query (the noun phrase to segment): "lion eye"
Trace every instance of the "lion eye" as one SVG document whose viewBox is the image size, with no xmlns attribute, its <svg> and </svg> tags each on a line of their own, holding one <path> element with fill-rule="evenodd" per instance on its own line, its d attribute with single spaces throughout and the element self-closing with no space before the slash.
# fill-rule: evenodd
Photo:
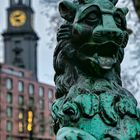
<svg viewBox="0 0 140 140">
<path fill-rule="evenodd" d="M 97 12 L 96 11 L 89 13 L 86 17 L 85 19 L 85 23 L 92 26 L 97 24 L 100 18 L 100 14 Z"/>
<path fill-rule="evenodd" d="M 99 22 L 101 18 L 101 11 L 99 7 L 95 5 L 93 5 L 89 7 L 85 10 L 84 9 L 83 16 L 81 19 L 82 22 L 88 25 L 94 27 L 92 26 L 96 26 Z"/>
<path fill-rule="evenodd" d="M 88 20 L 96 20 L 98 17 L 97 13 L 90 13 L 87 17 Z"/>
</svg>

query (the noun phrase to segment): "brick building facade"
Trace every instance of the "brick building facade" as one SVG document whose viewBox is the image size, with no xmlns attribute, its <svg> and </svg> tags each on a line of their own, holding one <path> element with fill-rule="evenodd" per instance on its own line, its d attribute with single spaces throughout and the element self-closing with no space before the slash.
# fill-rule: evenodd
<svg viewBox="0 0 140 140">
<path fill-rule="evenodd" d="M 32 73 L 32 72 L 26 70 L 11 66 L 3 64 L 1 64 L 0 67 L 0 140 L 30 140 L 30 136 L 31 137 L 35 140 L 53 140 L 54 138 L 51 122 L 49 107 L 51 106 L 52 102 L 54 99 L 54 94 L 55 90 L 53 86 L 37 82 L 37 81 L 33 80 Z M 32 111 L 33 115 L 32 129 L 31 132 L 27 130 L 28 124 L 28 115 L 29 111 Z M 32 132 L 32 137 L 31 135 Z"/>
<path fill-rule="evenodd" d="M 0 140 L 54 140 L 55 138 L 51 124 L 51 120 L 50 113 L 49 109 L 54 99 L 55 88 L 53 86 L 41 83 L 38 81 L 37 68 L 37 49 L 38 45 L 37 44 L 39 39 L 34 29 L 34 24 L 33 20 L 34 16 L 34 12 L 31 5 L 32 0 L 9 0 L 9 6 L 7 9 L 7 29 L 3 32 L 4 50 L 5 63 L 0 65 Z"/>
</svg>

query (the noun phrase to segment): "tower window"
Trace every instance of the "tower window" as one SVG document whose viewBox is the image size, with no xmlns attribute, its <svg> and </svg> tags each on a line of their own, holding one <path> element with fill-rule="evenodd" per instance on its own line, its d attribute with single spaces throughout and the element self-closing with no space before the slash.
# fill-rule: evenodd
<svg viewBox="0 0 140 140">
<path fill-rule="evenodd" d="M 20 92 L 24 92 L 24 83 L 21 81 L 19 81 L 18 84 L 18 91 Z"/>
<path fill-rule="evenodd" d="M 15 47 L 19 47 L 21 43 L 21 41 L 19 40 L 17 40 L 13 43 L 15 43 Z"/>
<path fill-rule="evenodd" d="M 15 4 L 18 4 L 19 2 L 19 0 L 15 0 Z"/>
<path fill-rule="evenodd" d="M 34 85 L 33 84 L 29 84 L 29 94 L 32 95 L 34 94 Z"/>
<path fill-rule="evenodd" d="M 12 79 L 7 78 L 9 79 L 6 80 L 6 87 L 9 91 L 10 90 L 13 88 L 13 83 Z"/>
<path fill-rule="evenodd" d="M 23 4 L 24 4 L 28 6 L 30 5 L 30 4 L 29 0 L 23 0 Z"/>
</svg>

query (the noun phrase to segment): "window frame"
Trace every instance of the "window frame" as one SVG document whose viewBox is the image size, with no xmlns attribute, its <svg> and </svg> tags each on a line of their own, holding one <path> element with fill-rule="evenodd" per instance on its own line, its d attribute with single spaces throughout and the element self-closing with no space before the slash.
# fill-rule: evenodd
<svg viewBox="0 0 140 140">
<path fill-rule="evenodd" d="M 13 88 L 13 79 L 11 78 L 7 78 L 6 81 L 6 89 L 8 90 L 12 90 Z"/>
<path fill-rule="evenodd" d="M 33 83 L 32 85 L 31 82 L 28 86 L 28 90 L 29 96 L 33 96 L 35 91 L 35 87 Z"/>
<path fill-rule="evenodd" d="M 8 120 L 7 119 L 6 126 L 6 131 L 8 132 L 12 132 L 13 130 L 13 122 Z M 9 129 L 8 127 L 9 127 L 11 128 Z M 11 125 L 9 126 L 7 125 Z"/>
<path fill-rule="evenodd" d="M 40 86 L 39 89 L 39 97 L 43 98 L 45 94 L 44 95 L 45 92 L 44 87 Z"/>
<path fill-rule="evenodd" d="M 7 106 L 6 110 L 6 114 L 8 118 L 12 118 L 13 116 L 13 108 L 9 106 Z M 10 115 L 9 113 L 10 110 Z"/>
<path fill-rule="evenodd" d="M 24 91 L 24 82 L 20 80 L 18 82 L 18 92 L 23 93 Z"/>
<path fill-rule="evenodd" d="M 24 104 L 24 96 L 20 95 L 18 97 L 18 105 L 23 106 L 21 105 L 25 105 Z M 20 97 L 21 99 L 22 97 L 23 101 L 20 105 Z"/>
<path fill-rule="evenodd" d="M 12 92 L 7 92 L 6 98 L 6 102 L 9 104 L 12 104 L 13 102 L 13 97 Z M 9 99 L 10 99 L 10 100 L 9 101 Z"/>
<path fill-rule="evenodd" d="M 51 100 L 53 99 L 53 90 L 52 89 L 48 89 L 48 99 Z"/>
</svg>

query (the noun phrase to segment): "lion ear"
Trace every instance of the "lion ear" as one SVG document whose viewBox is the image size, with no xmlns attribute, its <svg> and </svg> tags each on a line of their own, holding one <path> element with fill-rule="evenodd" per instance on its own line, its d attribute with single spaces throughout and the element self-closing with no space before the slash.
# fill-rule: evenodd
<svg viewBox="0 0 140 140">
<path fill-rule="evenodd" d="M 115 5 L 116 5 L 118 1 L 119 0 L 109 0 Z"/>
<path fill-rule="evenodd" d="M 59 10 L 61 17 L 70 22 L 73 22 L 75 17 L 76 11 L 76 6 L 71 2 L 67 1 L 63 1 L 59 3 Z"/>
<path fill-rule="evenodd" d="M 122 8 L 121 9 L 126 16 L 127 14 L 129 11 L 130 10 L 126 7 Z"/>
</svg>

